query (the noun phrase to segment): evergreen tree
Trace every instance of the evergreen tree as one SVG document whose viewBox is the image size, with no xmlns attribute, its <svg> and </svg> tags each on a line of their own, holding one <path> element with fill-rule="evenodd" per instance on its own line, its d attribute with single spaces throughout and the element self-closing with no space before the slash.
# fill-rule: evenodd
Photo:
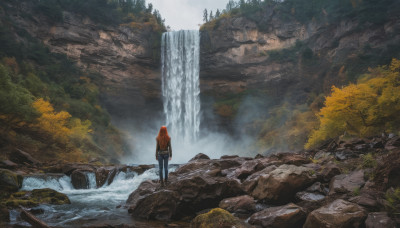
<svg viewBox="0 0 400 228">
<path fill-rule="evenodd" d="M 218 8 L 215 14 L 215 18 L 219 18 L 221 14 Z"/>
<path fill-rule="evenodd" d="M 208 22 L 208 14 L 207 9 L 204 9 L 203 14 L 203 20 L 205 23 Z"/>
</svg>

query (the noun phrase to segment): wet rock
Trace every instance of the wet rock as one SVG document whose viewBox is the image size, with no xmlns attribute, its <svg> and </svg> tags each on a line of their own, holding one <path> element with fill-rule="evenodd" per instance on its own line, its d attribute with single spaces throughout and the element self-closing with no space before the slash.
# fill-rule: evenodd
<svg viewBox="0 0 400 228">
<path fill-rule="evenodd" d="M 323 200 L 325 197 L 325 195 L 318 193 L 307 192 L 303 191 L 304 192 L 300 192 L 296 193 L 296 199 L 302 201 L 308 201 L 310 202 Z"/>
<path fill-rule="evenodd" d="M 333 156 L 332 155 L 332 154 L 328 152 L 324 151 L 319 151 L 314 155 L 313 159 L 316 160 L 323 160 L 328 159 Z"/>
<path fill-rule="evenodd" d="M 70 163 L 68 164 L 63 164 L 61 168 L 62 172 L 63 173 L 69 176 L 71 175 L 73 171 L 78 170 L 91 172 L 95 172 L 95 170 L 94 166 L 86 164 L 82 164 Z"/>
<path fill-rule="evenodd" d="M 117 173 L 117 169 L 115 168 L 114 168 L 110 171 L 109 176 L 107 182 L 108 185 L 110 185 L 113 181 Z"/>
<path fill-rule="evenodd" d="M 396 149 L 396 148 L 400 147 L 400 136 L 395 136 L 393 137 L 387 141 L 385 145 L 385 149 L 390 150 Z"/>
<path fill-rule="evenodd" d="M 370 150 L 370 145 L 368 144 L 359 144 L 361 145 L 356 145 L 354 148 L 354 150 L 359 152 L 364 153 L 368 152 L 369 148 Z"/>
<path fill-rule="evenodd" d="M 77 189 L 87 189 L 89 188 L 89 184 L 85 171 L 77 170 L 76 170 L 72 172 L 71 177 L 71 182 L 74 188 Z"/>
<path fill-rule="evenodd" d="M 148 180 L 144 181 L 143 181 L 135 191 L 130 194 L 126 203 L 129 207 L 128 212 L 132 213 L 133 210 L 137 205 L 138 200 L 153 193 L 157 189 L 158 185 L 152 181 Z"/>
<path fill-rule="evenodd" d="M 248 222 L 253 225 L 257 225 L 263 227 L 289 228 L 296 227 L 301 227 L 306 219 L 306 214 L 304 210 L 300 207 L 292 203 L 286 205 L 277 207 L 271 207 L 256 213 L 251 216 Z"/>
<path fill-rule="evenodd" d="M 243 196 L 234 197 L 225 199 L 223 200 L 219 203 L 219 207 L 232 213 L 234 212 L 239 213 L 248 214 L 252 213 L 256 211 L 256 205 L 255 201 L 253 197 L 247 195 L 243 195 Z"/>
<path fill-rule="evenodd" d="M 10 213 L 7 207 L 6 207 L 2 205 L 0 205 L 0 225 L 2 225 L 2 223 L 6 223 L 10 222 Z"/>
<path fill-rule="evenodd" d="M 0 162 L 0 168 L 13 169 L 17 168 L 18 166 L 19 165 L 9 160 L 4 160 Z"/>
<path fill-rule="evenodd" d="M 49 188 L 44 188 L 46 189 L 36 189 L 32 190 L 31 194 L 31 198 L 36 202 L 40 204 L 47 204 L 58 205 L 69 204 L 71 203 L 67 195 L 58 192 L 54 190 Z"/>
<path fill-rule="evenodd" d="M 372 212 L 374 213 L 369 213 L 365 223 L 366 228 L 394 228 L 396 227 L 396 223 L 389 217 L 388 216 L 386 212 Z"/>
<path fill-rule="evenodd" d="M 311 160 L 307 157 L 302 154 L 288 153 L 280 153 L 272 156 L 275 157 L 284 164 L 299 166 L 303 164 L 307 164 L 311 162 Z"/>
<path fill-rule="evenodd" d="M 99 188 L 103 186 L 107 180 L 108 178 L 109 173 L 110 175 L 110 170 L 105 168 L 101 168 L 97 169 L 95 173 L 96 179 L 96 184 L 97 188 Z"/>
<path fill-rule="evenodd" d="M 385 147 L 384 142 L 381 138 L 374 138 L 370 143 L 370 147 L 374 149 L 384 148 Z"/>
<path fill-rule="evenodd" d="M 371 210 L 376 210 L 379 208 L 379 204 L 376 198 L 372 195 L 365 192 L 363 192 L 358 196 L 356 196 L 349 199 L 349 201 L 357 204 Z"/>
<path fill-rule="evenodd" d="M 189 162 L 202 159 L 210 160 L 209 156 L 206 155 L 202 153 L 197 154 L 196 156 L 189 160 Z"/>
<path fill-rule="evenodd" d="M 22 183 L 23 177 L 9 170 L 5 169 L 0 169 L 0 193 L 1 195 L 18 191 L 18 189 L 22 187 Z"/>
<path fill-rule="evenodd" d="M 149 197 L 138 198 L 134 207 L 130 207 L 129 211 L 132 215 L 132 216 L 144 219 L 153 219 L 163 221 L 167 221 L 175 214 L 179 198 L 179 194 L 177 192 L 168 190 L 162 190 L 154 193 Z"/>
<path fill-rule="evenodd" d="M 316 182 L 305 190 L 306 192 L 315 193 L 313 192 L 317 193 L 321 193 L 324 194 L 325 192 L 324 188 L 325 188 L 320 182 Z"/>
<path fill-rule="evenodd" d="M 70 204 L 69 198 L 64 194 L 48 188 L 43 189 L 35 189 L 31 191 L 23 191 L 17 192 L 12 194 L 9 199 L 6 200 L 5 204 L 9 207 L 14 208 L 18 208 L 19 206 L 28 207 L 34 207 L 40 204 L 48 204 L 57 205 Z"/>
<path fill-rule="evenodd" d="M 345 193 L 352 192 L 357 189 L 359 189 L 365 184 L 364 177 L 364 172 L 363 170 L 359 170 L 353 172 L 349 174 L 343 174 L 335 176 L 331 181 L 330 185 L 330 189 L 329 193 L 330 195 L 336 193 Z"/>
<path fill-rule="evenodd" d="M 18 149 L 16 149 L 11 153 L 10 154 L 10 160 L 18 164 L 22 164 L 26 163 L 32 165 L 39 165 L 42 163 L 32 157 L 29 153 L 23 151 Z"/>
<path fill-rule="evenodd" d="M 341 199 L 338 199 L 333 202 L 318 209 L 313 211 L 309 214 L 303 228 L 309 228 L 332 227 L 358 227 L 362 226 L 367 216 L 366 211 L 362 207 L 358 205 Z"/>
<path fill-rule="evenodd" d="M 252 174 L 265 168 L 265 166 L 261 161 L 257 160 L 252 160 L 248 161 L 245 161 L 240 167 L 235 169 L 234 172 L 234 176 L 237 178 L 242 180 L 245 179 Z"/>
<path fill-rule="evenodd" d="M 346 160 L 350 158 L 355 158 L 359 157 L 359 154 L 355 152 L 352 150 L 348 149 L 340 150 L 338 149 L 335 153 L 335 157 L 336 159 L 341 161 Z"/>
<path fill-rule="evenodd" d="M 240 159 L 236 159 L 214 160 L 196 160 L 188 163 L 177 169 L 177 171 L 170 174 L 169 179 L 169 185 L 163 188 L 160 188 L 151 183 L 147 182 L 142 183 L 137 190 L 132 193 L 127 201 L 127 205 L 131 213 L 135 213 L 135 216 L 143 218 L 148 217 L 153 217 L 159 220 L 163 220 L 167 217 L 181 218 L 185 216 L 190 215 L 207 208 L 217 207 L 219 203 L 222 199 L 245 194 L 244 193 L 238 180 L 222 176 L 218 174 L 223 167 L 228 167 L 239 164 Z M 158 192 L 168 190 L 170 195 L 175 196 L 170 199 L 176 200 L 174 204 L 170 201 L 151 202 L 158 199 Z M 145 202 L 154 205 L 155 209 L 147 209 L 147 211 L 138 208 L 140 202 Z M 164 213 L 156 208 L 172 207 L 176 204 L 176 209 L 169 211 L 172 213 Z M 147 185 L 150 191 L 146 188 L 142 185 Z M 156 213 L 162 213 L 159 215 Z"/>
<path fill-rule="evenodd" d="M 245 192 L 249 194 L 253 191 L 257 184 L 260 177 L 263 176 L 268 175 L 269 173 L 277 168 L 275 165 L 271 165 L 255 173 L 254 173 L 245 179 L 242 184 L 242 188 Z"/>
<path fill-rule="evenodd" d="M 228 159 L 237 158 L 240 156 L 236 155 L 224 155 L 219 158 L 221 159 Z"/>
<path fill-rule="evenodd" d="M 332 163 L 327 163 L 326 165 L 322 166 L 318 173 L 322 178 L 325 182 L 327 182 L 331 180 L 334 176 L 341 174 L 341 170 L 340 169 L 336 164 Z"/>
<path fill-rule="evenodd" d="M 196 216 L 192 221 L 190 225 L 191 228 L 215 227 L 235 227 L 240 228 L 245 227 L 241 222 L 227 211 L 220 208 L 217 208 L 213 209 L 207 213 Z"/>
<path fill-rule="evenodd" d="M 256 186 L 253 191 L 251 195 L 258 199 L 264 199 L 268 201 L 281 203 L 287 202 L 294 198 L 295 193 L 311 185 L 316 179 L 316 175 L 314 174 L 312 169 L 300 166 L 288 165 L 285 164 L 280 166 L 276 169 L 272 171 L 267 175 L 261 176 L 258 181 Z"/>
</svg>

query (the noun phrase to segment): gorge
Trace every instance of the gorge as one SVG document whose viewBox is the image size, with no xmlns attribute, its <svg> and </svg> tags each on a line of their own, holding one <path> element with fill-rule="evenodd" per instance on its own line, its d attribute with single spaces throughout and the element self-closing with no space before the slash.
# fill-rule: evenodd
<svg viewBox="0 0 400 228">
<path fill-rule="evenodd" d="M 168 31 L 158 11 L 140 1 L 5 0 L 0 2 L 0 198 L 0 226 L 19 227 L 30 226 L 23 214 L 27 212 L 53 227 L 200 227 L 216 214 L 225 220 L 218 220 L 218 224 L 239 227 L 370 227 L 383 220 L 382 228 L 399 226 L 400 122 L 399 113 L 400 44 L 400 5 L 397 0 L 330 1 L 274 0 L 254 1 L 240 1 L 208 20 L 196 31 Z M 170 184 L 162 188 L 157 181 L 158 168 L 154 156 L 155 138 L 161 125 L 166 125 L 172 138 L 173 157 L 170 166 Z"/>
</svg>

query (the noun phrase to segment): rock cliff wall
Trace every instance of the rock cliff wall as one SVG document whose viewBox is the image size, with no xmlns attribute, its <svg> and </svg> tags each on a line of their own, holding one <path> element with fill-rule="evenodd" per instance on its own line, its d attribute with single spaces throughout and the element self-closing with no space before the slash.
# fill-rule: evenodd
<svg viewBox="0 0 400 228">
<path fill-rule="evenodd" d="M 263 16 L 264 30 L 260 29 L 255 22 L 241 16 L 224 17 L 203 26 L 201 30 L 201 89 L 207 103 L 202 106 L 210 106 L 213 102 L 226 101 L 235 94 L 239 96 L 245 92 L 254 90 L 263 91 L 265 99 L 273 99 L 272 105 L 278 105 L 285 101 L 294 104 L 303 104 L 310 100 L 310 94 L 328 94 L 332 85 L 340 86 L 356 80 L 357 76 L 371 67 L 382 64 L 388 64 L 392 58 L 399 55 L 400 25 L 400 19 L 394 14 L 382 24 L 374 24 L 362 23 L 355 19 L 348 18 L 333 23 L 326 20 L 313 20 L 307 23 L 300 23 L 295 20 L 281 21 L 274 10 L 270 10 Z M 221 124 L 226 127 L 235 117 L 235 111 L 224 111 L 222 107 L 219 111 L 214 108 L 214 112 L 222 114 L 216 124 Z"/>
<path fill-rule="evenodd" d="M 152 30 L 150 26 L 144 26 L 138 30 L 127 25 L 110 26 L 93 22 L 89 17 L 66 11 L 62 12 L 63 17 L 62 22 L 54 22 L 47 16 L 34 12 L 35 4 L 28 1 L 22 1 L 17 4 L 9 4 L 10 8 L 14 13 L 6 13 L 15 22 L 17 27 L 27 31 L 31 37 L 40 39 L 52 52 L 65 54 L 80 67 L 85 70 L 99 73 L 104 76 L 101 87 L 101 95 L 102 101 L 108 111 L 115 120 L 122 119 L 132 119 L 149 117 L 148 112 L 157 112 L 162 110 L 159 62 L 159 45 L 160 34 Z"/>
</svg>

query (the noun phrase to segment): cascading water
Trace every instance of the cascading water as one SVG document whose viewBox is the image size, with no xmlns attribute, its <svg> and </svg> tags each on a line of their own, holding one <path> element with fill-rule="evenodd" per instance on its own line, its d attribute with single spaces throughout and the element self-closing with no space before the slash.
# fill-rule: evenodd
<svg viewBox="0 0 400 228">
<path fill-rule="evenodd" d="M 142 181 L 150 179 L 157 179 L 158 168 L 154 168 L 146 171 L 140 175 L 134 172 L 118 172 L 110 185 L 106 183 L 101 188 L 96 188 L 96 178 L 94 172 L 87 172 L 86 175 L 88 181 L 89 189 L 74 189 L 69 176 L 58 174 L 48 174 L 28 176 L 24 178 L 21 190 L 29 191 L 35 189 L 50 188 L 63 193 L 69 197 L 71 204 L 65 205 L 42 205 L 38 206 L 46 212 L 36 216 L 52 227 L 83 227 L 101 225 L 107 224 L 111 225 L 130 224 L 135 224 L 139 227 L 151 227 L 148 225 L 141 226 L 137 225 L 137 221 L 133 221 L 126 208 L 117 206 L 124 204 L 130 194 L 139 186 Z M 29 225 L 19 219 L 19 213 L 15 210 L 11 212 L 11 224 Z M 169 171 L 174 171 L 175 167 L 171 166 Z"/>
<path fill-rule="evenodd" d="M 166 124 L 173 139 L 181 144 L 188 144 L 196 140 L 199 134 L 200 122 L 200 101 L 199 94 L 200 94 L 199 81 L 200 35 L 198 30 L 183 30 L 175 32 L 167 32 L 162 35 L 162 47 L 161 51 L 162 65 L 162 88 L 164 111 L 166 118 Z"/>
</svg>

